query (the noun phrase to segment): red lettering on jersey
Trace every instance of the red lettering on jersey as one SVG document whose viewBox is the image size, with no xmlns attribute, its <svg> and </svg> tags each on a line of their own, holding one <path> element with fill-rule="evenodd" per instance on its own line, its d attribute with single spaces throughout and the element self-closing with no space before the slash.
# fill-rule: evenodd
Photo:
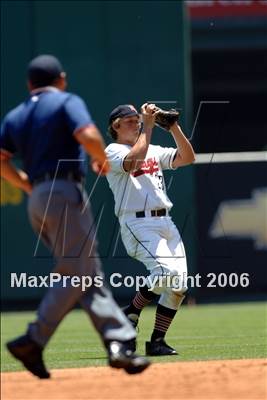
<svg viewBox="0 0 267 400">
<path fill-rule="evenodd" d="M 144 174 L 148 174 L 153 175 L 153 173 L 158 171 L 159 170 L 158 165 L 158 163 L 155 158 L 150 158 L 146 160 L 142 163 L 140 168 L 136 171 L 135 171 L 131 174 L 135 177 L 137 177 Z"/>
</svg>

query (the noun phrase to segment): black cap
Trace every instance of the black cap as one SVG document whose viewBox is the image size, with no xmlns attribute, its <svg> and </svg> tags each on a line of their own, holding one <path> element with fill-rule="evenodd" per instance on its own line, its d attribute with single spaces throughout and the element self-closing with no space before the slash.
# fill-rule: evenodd
<svg viewBox="0 0 267 400">
<path fill-rule="evenodd" d="M 115 108 L 110 114 L 109 119 L 109 125 L 115 120 L 118 118 L 126 117 L 131 116 L 137 116 L 139 115 L 137 111 L 133 105 L 126 104 L 124 105 L 120 105 Z"/>
<path fill-rule="evenodd" d="M 64 72 L 61 64 L 57 58 L 51 55 L 40 55 L 31 61 L 28 66 L 28 78 L 30 82 L 31 82 L 33 86 L 38 87 L 46 86 L 52 83 L 55 79 L 60 77 L 61 73 Z"/>
</svg>

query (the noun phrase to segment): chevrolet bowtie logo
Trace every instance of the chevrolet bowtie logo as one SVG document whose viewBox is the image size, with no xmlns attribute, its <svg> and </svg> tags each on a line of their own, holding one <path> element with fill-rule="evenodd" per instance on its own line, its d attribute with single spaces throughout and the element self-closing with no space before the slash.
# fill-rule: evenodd
<svg viewBox="0 0 267 400">
<path fill-rule="evenodd" d="M 227 237 L 236 238 L 253 239 L 255 248 L 262 250 L 267 250 L 267 189 L 258 189 L 252 192 L 252 198 L 245 200 L 235 200 L 222 202 L 219 206 L 209 231 L 210 237 L 215 238 Z"/>
</svg>

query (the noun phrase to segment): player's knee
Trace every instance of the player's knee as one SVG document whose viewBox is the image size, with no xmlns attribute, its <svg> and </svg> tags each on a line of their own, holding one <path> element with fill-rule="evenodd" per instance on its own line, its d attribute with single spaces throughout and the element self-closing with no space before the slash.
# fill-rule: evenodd
<svg viewBox="0 0 267 400">
<path fill-rule="evenodd" d="M 152 270 L 151 274 L 147 277 L 146 281 L 147 285 L 150 289 L 152 291 L 156 294 L 160 295 L 164 292 L 167 286 L 168 269 L 167 271 L 167 269 L 160 266 L 157 266 Z"/>
<path fill-rule="evenodd" d="M 171 271 L 171 279 L 169 287 L 171 290 L 177 293 L 182 295 L 188 290 L 187 283 L 187 278 L 186 274 L 180 274 L 176 271 Z"/>
<path fill-rule="evenodd" d="M 175 269 L 171 269 L 161 266 L 154 269 L 151 274 L 147 278 L 147 285 L 153 292 L 157 294 L 161 294 L 167 290 L 173 291 L 182 295 L 187 291 L 187 277 L 185 273 L 181 274 Z"/>
<path fill-rule="evenodd" d="M 184 284 L 181 284 L 181 285 L 177 287 L 173 287 L 171 288 L 173 292 L 176 292 L 178 294 L 183 295 L 187 292 L 188 288 L 186 284 L 182 283 Z"/>
<path fill-rule="evenodd" d="M 161 296 L 159 303 L 163 306 L 169 308 L 176 310 L 179 308 L 184 298 L 185 297 L 183 293 L 172 291 L 174 290 L 166 290 Z"/>
</svg>

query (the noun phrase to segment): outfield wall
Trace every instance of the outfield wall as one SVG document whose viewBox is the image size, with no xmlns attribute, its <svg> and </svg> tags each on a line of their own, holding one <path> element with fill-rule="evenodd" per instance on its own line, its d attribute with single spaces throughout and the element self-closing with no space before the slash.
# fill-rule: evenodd
<svg viewBox="0 0 267 400">
<path fill-rule="evenodd" d="M 197 271 L 202 277 L 202 287 L 197 290 L 197 296 L 204 301 L 215 300 L 219 298 L 227 300 L 235 297 L 252 299 L 267 298 L 267 207 L 267 152 L 263 152 L 202 154 L 198 156 L 195 170 L 196 176 L 197 231 L 195 237 L 195 242 L 197 254 Z"/>
</svg>

